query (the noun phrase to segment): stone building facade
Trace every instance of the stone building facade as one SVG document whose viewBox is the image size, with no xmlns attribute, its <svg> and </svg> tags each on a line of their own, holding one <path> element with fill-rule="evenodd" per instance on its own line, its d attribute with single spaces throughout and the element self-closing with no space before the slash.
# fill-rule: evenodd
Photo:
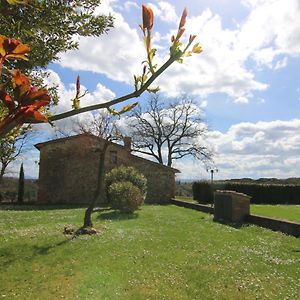
<svg viewBox="0 0 300 300">
<path fill-rule="evenodd" d="M 87 203 L 92 199 L 96 186 L 100 152 L 104 144 L 104 140 L 98 137 L 87 134 L 83 134 L 75 136 L 53 140 L 35 145 L 40 152 L 40 159 L 38 187 L 38 203 L 68 203 L 72 204 Z M 149 160 L 136 156 L 131 153 L 131 138 L 124 138 L 124 146 L 112 142 L 107 149 L 105 161 L 105 170 L 106 172 L 119 165 L 131 166 L 139 170 L 147 179 L 148 190 L 145 202 L 152 203 L 165 203 L 175 196 L 175 174 L 179 172 L 177 169 L 171 168 Z"/>
</svg>

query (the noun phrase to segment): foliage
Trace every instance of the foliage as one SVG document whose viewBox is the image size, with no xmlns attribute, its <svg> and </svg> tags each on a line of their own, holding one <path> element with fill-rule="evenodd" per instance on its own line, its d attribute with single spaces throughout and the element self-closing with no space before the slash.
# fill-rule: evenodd
<svg viewBox="0 0 300 300">
<path fill-rule="evenodd" d="M 223 183 L 214 183 L 210 190 L 207 187 L 208 184 L 205 182 L 195 182 L 193 185 L 193 196 L 195 200 L 202 201 L 209 201 L 207 200 L 202 200 L 200 196 L 203 188 L 207 192 L 206 195 L 207 199 L 213 199 L 213 191 L 218 190 L 231 190 L 245 194 L 251 196 L 251 200 L 250 200 L 252 204 L 300 204 L 300 185 L 276 184 L 266 184 L 244 183 L 225 182 Z"/>
<path fill-rule="evenodd" d="M 193 193 L 193 199 L 198 201 L 201 204 L 208 204 L 208 203 L 212 204 L 214 201 L 213 189 L 210 182 L 204 181 L 200 181 L 202 182 L 197 182 L 193 183 L 192 187 Z"/>
<path fill-rule="evenodd" d="M 45 68 L 49 63 L 58 59 L 58 54 L 65 51 L 78 48 L 78 43 L 74 37 L 81 36 L 99 36 L 109 30 L 113 25 L 113 17 L 100 14 L 95 14 L 95 9 L 99 4 L 99 0 L 70 0 L 66 1 L 56 0 L 43 0 L 45 1 L 30 0 L 28 5 L 21 5 L 10 5 L 4 0 L 0 0 L 1 5 L 0 12 L 0 33 L 12 38 L 18 39 L 27 44 L 33 49 L 29 56 L 29 61 L 24 61 L 12 62 L 12 67 L 28 71 L 40 67 Z"/>
<path fill-rule="evenodd" d="M 132 213 L 136 210 L 142 205 L 144 201 L 144 197 L 139 188 L 135 185 L 128 181 L 118 181 L 120 182 L 115 182 L 110 185 L 108 190 L 109 200 L 110 198 L 110 203 L 114 209 L 118 209 L 124 213 Z"/>
<path fill-rule="evenodd" d="M 17 39 L 29 45 L 32 50 L 29 55 L 29 60 L 23 61 L 20 60 L 16 61 L 11 60 L 9 63 L 9 69 L 19 69 L 25 74 L 30 76 L 35 86 L 40 87 L 44 86 L 44 78 L 48 76 L 48 72 L 44 70 L 49 63 L 59 59 L 59 53 L 78 48 L 78 36 L 98 36 L 107 32 L 113 25 L 113 16 L 93 13 L 95 9 L 99 4 L 99 1 L 93 0 L 72 0 L 68 1 L 54 0 L 48 0 L 40 1 L 36 0 L 14 1 L 10 1 L 0 0 L 0 33 L 11 38 Z M 56 87 L 51 87 L 48 91 L 51 96 L 52 104 L 57 104 L 59 96 Z"/>
<path fill-rule="evenodd" d="M 111 170 L 109 173 L 107 173 L 105 178 L 107 190 L 108 191 L 110 186 L 114 183 L 123 181 L 130 182 L 135 186 L 141 191 L 142 195 L 145 195 L 147 191 L 147 180 L 144 175 L 137 170 L 135 168 L 131 167 L 120 166 Z"/>
<path fill-rule="evenodd" d="M 0 266 L 0 278 L 4 278 L 0 285 L 0 293 L 3 299 L 105 299 L 109 300 L 124 299 L 233 299 L 276 299 L 299 299 L 299 259 L 300 239 L 254 226 L 243 226 L 238 229 L 216 223 L 205 213 L 173 206 L 144 205 L 137 215 L 122 214 L 117 211 L 108 210 L 95 213 L 95 227 L 101 229 L 103 224 L 107 229 L 101 234 L 87 238 L 80 236 L 74 239 L 62 236 L 62 230 L 68 223 L 80 227 L 84 209 L 71 209 L 65 206 L 33 206 L 20 210 L 0 211 Z"/>
</svg>

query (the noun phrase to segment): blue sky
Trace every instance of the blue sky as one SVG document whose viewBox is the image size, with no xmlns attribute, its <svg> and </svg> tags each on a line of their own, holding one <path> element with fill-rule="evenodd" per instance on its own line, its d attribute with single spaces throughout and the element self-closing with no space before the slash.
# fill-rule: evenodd
<svg viewBox="0 0 300 300">
<path fill-rule="evenodd" d="M 154 45 L 158 50 L 157 62 L 161 64 L 167 57 L 170 37 L 176 31 L 182 10 L 186 6 L 190 14 L 186 26 L 186 38 L 190 34 L 197 34 L 197 41 L 203 46 L 203 53 L 186 59 L 183 64 L 172 65 L 158 81 L 162 93 L 170 99 L 184 93 L 192 96 L 204 111 L 209 130 L 207 141 L 215 151 L 215 161 L 219 171 L 217 178 L 260 177 L 300 177 L 300 78 L 300 0 L 266 0 L 152 1 L 148 2 L 119 0 L 105 0 L 94 13 L 110 13 L 115 16 L 115 28 L 106 35 L 99 38 L 79 38 L 79 51 L 72 51 L 62 54 L 59 62 L 49 65 L 51 75 L 46 84 L 60 84 L 61 101 L 56 111 L 69 110 L 74 92 L 74 84 L 77 74 L 81 74 L 81 84 L 91 92 L 82 101 L 82 106 L 104 101 L 131 91 L 133 87 L 133 75 L 141 73 L 141 62 L 145 57 L 141 33 L 138 26 L 141 22 L 141 3 L 152 6 L 155 14 Z M 181 178 L 210 178 L 199 162 L 188 159 L 176 163 L 175 167 L 181 170 Z M 37 177 L 39 167 L 32 162 L 38 160 L 38 150 L 32 149 L 23 158 L 28 177 Z M 39 143 L 54 136 L 47 124 L 37 128 L 45 132 L 37 139 Z M 141 96 L 140 103 L 144 104 L 146 96 Z M 64 126 L 71 126 L 71 121 L 67 121 Z M 83 122 L 88 114 L 80 116 Z M 16 163 L 12 171 L 18 167 Z"/>
</svg>

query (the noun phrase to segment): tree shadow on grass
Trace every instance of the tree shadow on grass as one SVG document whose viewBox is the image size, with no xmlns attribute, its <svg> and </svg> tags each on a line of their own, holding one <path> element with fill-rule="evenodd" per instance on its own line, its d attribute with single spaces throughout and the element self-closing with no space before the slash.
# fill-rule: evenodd
<svg viewBox="0 0 300 300">
<path fill-rule="evenodd" d="M 39 255 L 48 255 L 51 250 L 68 243 L 73 238 L 69 238 L 56 243 L 52 243 L 52 244 L 45 246 L 38 246 L 34 245 L 32 246 L 24 245 L 24 247 L 27 247 L 26 251 L 32 252 L 28 255 L 26 254 L 22 257 L 13 253 L 15 252 L 13 251 L 9 248 L 5 249 L 5 248 L 0 249 L 0 257 L 5 258 L 2 263 L 1 265 L 2 267 L 6 267 L 18 261 L 26 260 L 27 261 L 33 261 Z"/>
<path fill-rule="evenodd" d="M 55 243 L 53 243 L 47 246 L 38 246 L 34 245 L 33 248 L 34 255 L 38 254 L 39 255 L 47 255 L 51 250 L 68 243 L 68 242 L 72 240 L 72 238 L 71 238 Z"/>
<path fill-rule="evenodd" d="M 120 211 L 114 210 L 106 210 L 108 211 L 101 212 L 97 217 L 98 219 L 105 220 L 120 221 L 125 220 L 129 220 L 138 218 L 138 214 L 137 212 L 131 213 L 121 213 Z"/>
</svg>

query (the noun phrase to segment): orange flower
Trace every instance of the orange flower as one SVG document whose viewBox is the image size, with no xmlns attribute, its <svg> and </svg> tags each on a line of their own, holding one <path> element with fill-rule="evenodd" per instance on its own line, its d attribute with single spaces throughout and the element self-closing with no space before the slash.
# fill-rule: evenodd
<svg viewBox="0 0 300 300">
<path fill-rule="evenodd" d="M 142 16 L 143 22 L 142 29 L 144 30 L 146 29 L 151 30 L 153 26 L 154 16 L 152 9 L 148 6 L 144 5 L 142 5 Z"/>
<path fill-rule="evenodd" d="M 26 55 L 31 49 L 26 45 L 21 43 L 18 39 L 8 38 L 4 36 L 0 35 L 0 63 L 3 63 L 5 59 L 19 59 L 28 60 L 27 56 Z"/>
</svg>

